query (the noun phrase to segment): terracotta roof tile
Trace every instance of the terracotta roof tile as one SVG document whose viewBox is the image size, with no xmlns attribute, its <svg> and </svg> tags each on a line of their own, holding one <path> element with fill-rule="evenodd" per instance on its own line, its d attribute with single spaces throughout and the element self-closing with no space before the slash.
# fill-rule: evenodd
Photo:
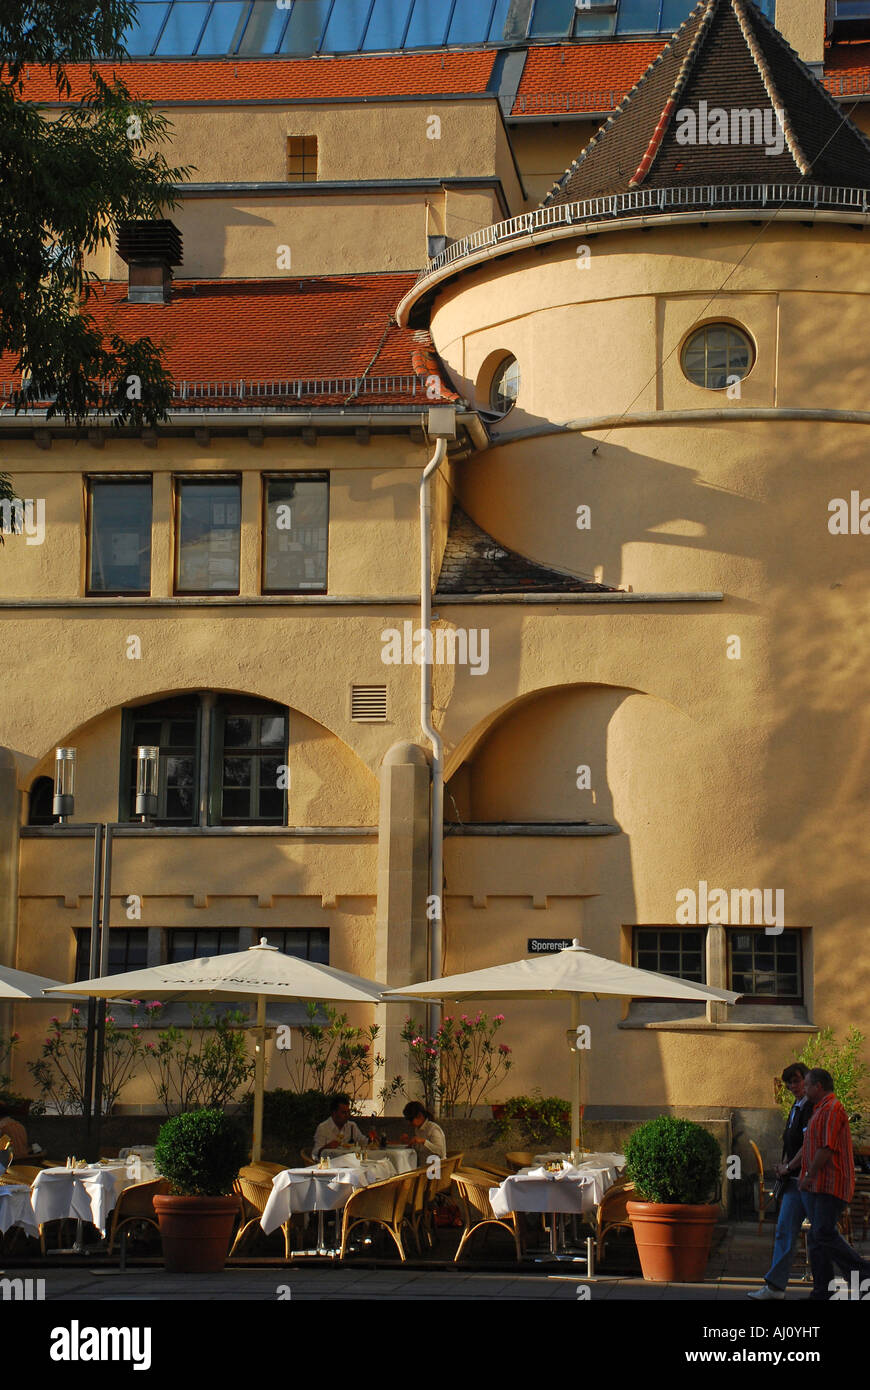
<svg viewBox="0 0 870 1390">
<path fill-rule="evenodd" d="M 313 59 L 225 59 L 210 61 L 153 61 L 95 65 L 107 81 L 115 70 L 134 96 L 153 101 L 323 99 L 486 91 L 495 58 L 494 50 L 484 51 L 407 54 Z M 25 97 L 35 101 L 57 101 L 57 91 L 47 70 L 33 66 L 25 86 Z M 79 64 L 68 67 L 74 98 L 79 97 L 88 86 L 88 65 Z"/>
<path fill-rule="evenodd" d="M 626 94 L 664 47 L 664 40 L 533 47 L 529 49 L 513 112 L 521 114 L 525 109 L 533 114 L 566 109 L 564 102 L 549 101 L 545 98 L 565 94 L 575 100 L 568 110 L 607 110 Z"/>
<path fill-rule="evenodd" d="M 114 331 L 131 340 L 147 336 L 165 347 L 167 364 L 177 385 L 181 383 L 246 382 L 245 404 L 257 405 L 252 383 L 309 382 L 311 389 L 277 392 L 276 397 L 312 403 L 339 403 L 355 392 L 343 385 L 329 392 L 314 386 L 324 379 L 372 378 L 405 378 L 393 389 L 363 387 L 353 403 L 375 406 L 416 401 L 428 406 L 425 379 L 417 377 L 412 359 L 416 345 L 412 331 L 398 328 L 391 320 L 397 303 L 415 280 L 412 273 L 255 281 L 175 281 L 170 304 L 128 304 L 126 282 L 105 282 L 89 302 L 88 310 L 107 333 Z M 11 353 L 0 362 L 0 382 L 20 384 Z M 229 406 L 240 403 L 238 391 L 216 398 L 213 390 L 211 404 Z M 189 401 L 202 398 L 200 393 L 191 393 Z"/>
</svg>

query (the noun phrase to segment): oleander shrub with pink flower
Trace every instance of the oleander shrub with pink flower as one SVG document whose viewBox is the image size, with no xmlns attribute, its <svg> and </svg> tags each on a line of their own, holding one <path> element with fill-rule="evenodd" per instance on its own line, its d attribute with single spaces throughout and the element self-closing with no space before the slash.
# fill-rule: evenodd
<svg viewBox="0 0 870 1390">
<path fill-rule="evenodd" d="M 484 1103 L 487 1096 L 506 1075 L 512 1066 L 511 1047 L 497 1041 L 497 1036 L 504 1023 L 504 1015 L 498 1014 L 490 1018 L 479 1010 L 476 1015 L 445 1016 L 433 1036 L 427 1037 L 414 1019 L 407 1018 L 401 1035 L 408 1047 L 410 1068 L 417 1078 L 425 1107 L 432 1109 L 437 1101 L 442 1116 L 471 1116 L 475 1107 Z"/>
</svg>

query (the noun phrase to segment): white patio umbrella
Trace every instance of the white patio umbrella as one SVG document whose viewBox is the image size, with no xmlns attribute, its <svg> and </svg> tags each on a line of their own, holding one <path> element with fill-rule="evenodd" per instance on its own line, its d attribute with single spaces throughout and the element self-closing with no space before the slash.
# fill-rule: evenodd
<svg viewBox="0 0 870 1390">
<path fill-rule="evenodd" d="M 594 955 L 575 938 L 572 946 L 557 952 L 385 991 L 384 1000 L 447 998 L 458 1002 L 471 999 L 502 999 L 510 996 L 525 999 L 552 998 L 570 999 L 571 1004 L 571 1033 L 576 1043 L 579 1024 L 579 1000 L 584 997 L 663 998 L 677 1000 L 715 1000 L 733 1004 L 740 996 L 729 991 L 691 983 Z M 577 1048 L 577 1064 L 572 1066 L 572 1113 L 571 1150 L 574 1157 L 579 1146 L 580 1124 L 580 1052 Z"/>
<path fill-rule="evenodd" d="M 0 965 L 0 1000 L 13 1002 L 36 1001 L 45 1003 L 44 992 L 50 988 L 59 991 L 69 988 L 78 990 L 78 986 L 70 987 L 63 986 L 56 980 Z M 77 997 L 82 997 L 80 993 Z"/>
<path fill-rule="evenodd" d="M 190 960 L 49 988 L 49 995 L 71 988 L 88 997 L 129 999 L 147 996 L 184 1001 L 204 1000 L 237 1001 L 249 995 L 256 999 L 259 1045 L 256 1054 L 252 1157 L 255 1162 L 261 1157 L 265 1066 L 265 1015 L 267 1002 L 379 1003 L 385 986 L 321 964 L 287 955 L 263 940 L 242 952 Z"/>
</svg>

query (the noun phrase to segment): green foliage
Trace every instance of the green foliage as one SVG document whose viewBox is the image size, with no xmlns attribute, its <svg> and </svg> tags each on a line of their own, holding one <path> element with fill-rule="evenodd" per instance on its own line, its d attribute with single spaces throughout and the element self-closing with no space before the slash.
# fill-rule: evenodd
<svg viewBox="0 0 870 1390">
<path fill-rule="evenodd" d="M 406 1019 L 401 1034 L 408 1047 L 410 1067 L 418 1079 L 425 1107 L 431 1110 L 437 1097 L 443 1116 L 453 1116 L 460 1107 L 466 1118 L 512 1067 L 511 1048 L 495 1042 L 495 1037 L 504 1022 L 504 1015 L 495 1015 L 491 1021 L 486 1014 L 479 1012 L 475 1018 L 464 1015 L 458 1020 L 446 1015 L 433 1037 L 425 1037 L 412 1017 Z"/>
<path fill-rule="evenodd" d="M 309 1002 L 306 1006 L 309 1022 L 299 1029 L 300 1047 L 282 1052 L 294 1089 L 300 1093 L 313 1091 L 325 1094 L 347 1093 L 353 1102 L 370 1084 L 375 1071 L 383 1064 L 383 1058 L 372 1050 L 380 1031 L 377 1025 L 362 1027 L 349 1024 L 347 1015 L 328 1005 Z M 328 1022 L 324 1025 L 315 1022 L 316 1017 L 325 1015 Z"/>
<path fill-rule="evenodd" d="M 167 1114 L 221 1107 L 235 1100 L 241 1088 L 249 1084 L 254 1072 L 254 1061 L 248 1055 L 247 1018 L 241 1011 L 231 1011 L 219 1016 L 210 1004 L 190 1005 L 191 1027 L 184 1029 L 171 1025 L 160 1032 L 156 1043 L 146 1043 L 144 1050 L 144 1059 L 159 1098 Z"/>
<path fill-rule="evenodd" d="M 160 1129 L 155 1148 L 155 1164 L 158 1170 L 170 1183 L 174 1194 L 185 1196 L 221 1196 L 230 1194 L 241 1167 L 248 1160 L 249 1142 L 239 1123 L 217 1109 L 203 1109 L 182 1114 L 169 1119 Z"/>
<path fill-rule="evenodd" d="M 807 1041 L 802 1049 L 792 1060 L 802 1062 L 809 1068 L 823 1068 L 830 1073 L 834 1082 L 834 1091 L 849 1115 L 858 1114 L 866 1116 L 869 1105 L 866 1086 L 869 1067 L 860 1057 L 866 1036 L 854 1025 L 848 1031 L 842 1044 L 837 1045 L 834 1028 L 825 1027 Z M 790 1091 L 780 1082 L 779 1100 L 782 1113 L 787 1116 L 794 1099 Z"/>
<path fill-rule="evenodd" d="M 311 1147 L 315 1129 L 330 1113 L 331 1096 L 313 1088 L 300 1093 L 285 1089 L 267 1090 L 264 1095 L 264 1132 L 291 1146 Z M 248 1095 L 244 1100 L 245 1111 L 248 1116 L 252 1115 L 253 1105 L 253 1095 Z"/>
<path fill-rule="evenodd" d="M 95 408 L 112 415 L 115 425 L 153 425 L 166 418 L 172 387 L 160 348 L 146 338 L 130 342 L 115 332 L 104 333 L 87 306 L 98 290 L 95 276 L 84 270 L 83 257 L 111 243 L 121 221 L 160 217 L 179 202 L 174 188 L 190 171 L 169 166 L 157 146 L 168 139 L 169 123 L 146 103 L 135 101 L 115 72 L 107 82 L 93 64 L 99 54 L 122 60 L 121 35 L 136 11 L 130 0 L 5 0 L 0 8 L 0 330 L 0 352 L 14 353 L 23 381 L 13 397 L 14 410 L 47 403 L 47 414 L 81 424 Z M 46 65 L 54 84 L 53 101 L 75 103 L 50 112 L 27 97 L 27 69 L 30 64 Z M 73 92 L 66 68 L 74 62 L 89 65 L 84 89 Z"/>
<path fill-rule="evenodd" d="M 17 1031 L 7 1035 L 0 1034 L 0 1115 L 12 1110 L 16 1110 L 26 1103 L 27 1098 L 11 1089 L 12 1075 L 2 1069 L 11 1059 L 12 1054 L 20 1039 Z"/>
<path fill-rule="evenodd" d="M 495 1120 L 496 1135 L 499 1139 L 505 1136 L 513 1124 L 518 1124 L 525 1140 L 536 1143 L 543 1142 L 552 1136 L 570 1137 L 570 1102 L 558 1097 L 544 1097 L 538 1089 L 530 1095 L 510 1097 L 503 1104 L 502 1114 Z"/>
<path fill-rule="evenodd" d="M 78 1007 L 74 1007 L 68 1024 L 62 1025 L 58 1017 L 53 1017 L 38 1060 L 27 1065 L 41 1093 L 43 1106 L 47 1100 L 58 1114 L 83 1114 L 87 1110 L 85 1088 L 87 1031 L 86 1018 Z M 130 1006 L 131 1021 L 129 1026 L 120 1026 L 113 1013 L 107 1014 L 104 1031 L 103 1080 L 101 1096 L 102 1114 L 110 1114 L 123 1086 L 134 1077 L 143 1052 L 139 1024 L 133 1021 L 136 1007 Z"/>
<path fill-rule="evenodd" d="M 701 1126 L 691 1121 L 668 1116 L 661 1116 L 642 1125 L 629 1136 L 625 1146 L 626 1175 L 635 1183 L 640 1199 L 653 1203 L 698 1205 L 708 1203 L 718 1191 L 721 1172 L 721 1148 L 716 1139 Z"/>
</svg>

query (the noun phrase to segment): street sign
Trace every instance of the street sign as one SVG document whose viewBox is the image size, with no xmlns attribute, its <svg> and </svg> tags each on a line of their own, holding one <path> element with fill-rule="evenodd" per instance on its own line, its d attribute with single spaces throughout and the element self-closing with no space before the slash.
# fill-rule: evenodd
<svg viewBox="0 0 870 1390">
<path fill-rule="evenodd" d="M 571 947 L 573 939 L 563 938 L 532 938 L 527 940 L 527 950 L 529 954 L 554 953 Z"/>
</svg>

